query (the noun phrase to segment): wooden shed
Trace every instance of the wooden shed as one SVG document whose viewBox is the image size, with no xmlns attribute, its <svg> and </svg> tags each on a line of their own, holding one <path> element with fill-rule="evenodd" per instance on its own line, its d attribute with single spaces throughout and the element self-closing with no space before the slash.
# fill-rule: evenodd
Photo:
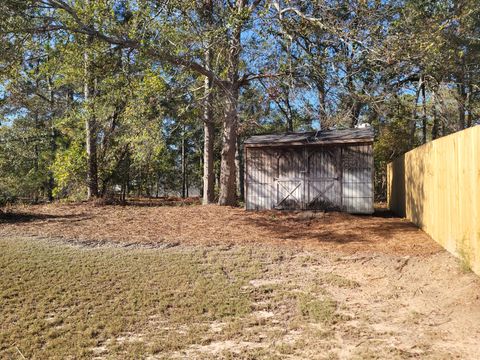
<svg viewBox="0 0 480 360">
<path fill-rule="evenodd" d="M 329 130 L 310 132 L 252 136 L 245 141 L 245 194 L 247 210 L 283 209 L 288 210 L 333 210 L 367 214 L 374 213 L 373 177 L 374 173 L 373 154 L 373 131 L 367 127 L 361 129 Z"/>
</svg>

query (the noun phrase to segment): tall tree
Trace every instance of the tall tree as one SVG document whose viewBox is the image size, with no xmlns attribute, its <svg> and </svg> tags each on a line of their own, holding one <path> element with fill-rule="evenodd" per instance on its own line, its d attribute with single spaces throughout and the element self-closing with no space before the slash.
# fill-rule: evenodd
<svg viewBox="0 0 480 360">
<path fill-rule="evenodd" d="M 215 202 L 215 191 L 214 154 L 215 130 L 215 126 L 213 116 L 213 104 L 214 96 L 213 92 L 212 81 L 210 77 L 204 76 L 204 97 L 203 124 L 204 128 L 203 165 L 203 204 L 209 204 Z M 213 0 L 203 0 L 201 11 L 202 21 L 207 30 L 205 38 L 204 62 L 207 70 L 212 70 L 213 58 L 213 37 L 211 33 L 214 27 Z"/>
</svg>

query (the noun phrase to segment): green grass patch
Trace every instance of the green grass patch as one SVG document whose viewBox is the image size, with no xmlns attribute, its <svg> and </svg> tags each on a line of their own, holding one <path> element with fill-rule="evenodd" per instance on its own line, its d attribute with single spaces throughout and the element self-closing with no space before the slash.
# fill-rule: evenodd
<svg viewBox="0 0 480 360">
<path fill-rule="evenodd" d="M 470 253 L 471 253 L 468 248 L 468 242 L 464 239 L 461 244 L 461 248 L 458 252 L 459 260 L 459 264 L 462 271 L 462 272 L 467 273 L 472 272 L 472 268 L 471 264 L 472 264 Z"/>
<path fill-rule="evenodd" d="M 334 286 L 342 288 L 356 288 L 360 286 L 360 284 L 359 283 L 355 281 L 339 275 L 334 273 L 325 273 L 321 278 L 323 282 L 328 284 Z"/>
<path fill-rule="evenodd" d="M 137 358 L 146 354 L 177 350 L 194 343 L 202 343 L 206 335 L 205 323 L 213 321 L 233 321 L 250 313 L 252 309 L 250 295 L 242 289 L 258 274 L 260 264 L 245 248 L 228 251 L 189 249 L 180 248 L 166 250 L 103 248 L 90 249 L 74 247 L 42 241 L 15 239 L 0 239 L 0 358 L 17 358 L 20 352 L 29 359 L 64 358 L 90 358 L 103 352 L 106 346 L 109 358 Z"/>
<path fill-rule="evenodd" d="M 335 301 L 331 298 L 326 296 L 317 297 L 308 293 L 300 293 L 297 298 L 299 311 L 304 318 L 311 321 L 324 323 L 325 324 L 331 324 L 335 322 L 336 318 L 336 313 L 337 305 Z"/>
</svg>

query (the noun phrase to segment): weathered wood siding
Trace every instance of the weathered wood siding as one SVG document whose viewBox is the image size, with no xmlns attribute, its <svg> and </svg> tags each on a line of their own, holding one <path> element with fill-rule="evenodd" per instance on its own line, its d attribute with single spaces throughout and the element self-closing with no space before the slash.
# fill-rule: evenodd
<svg viewBox="0 0 480 360">
<path fill-rule="evenodd" d="M 304 201 L 304 176 L 305 174 L 304 149 L 289 148 L 285 148 L 280 151 L 278 151 L 273 155 L 277 157 L 276 165 L 274 163 L 274 169 L 276 168 L 274 179 L 275 199 L 273 203 L 273 207 L 281 209 L 296 209 L 301 208 Z"/>
<path fill-rule="evenodd" d="M 281 209 L 311 209 L 342 210 L 354 213 L 373 213 L 373 157 L 371 143 L 360 145 L 337 145 L 282 147 L 247 147 L 246 152 L 246 210 Z"/>
<path fill-rule="evenodd" d="M 374 209 L 373 174 L 374 174 L 373 153 L 372 145 L 358 145 L 356 146 L 350 146 L 343 148 L 342 155 L 342 167 L 343 171 L 342 182 L 343 193 L 342 198 L 342 203 L 345 211 L 355 213 L 373 213 Z"/>
<path fill-rule="evenodd" d="M 276 171 L 276 166 L 275 162 L 276 158 L 274 152 L 268 149 L 249 149 L 246 153 L 246 179 L 245 183 L 246 189 L 246 206 L 248 210 L 255 210 L 270 209 L 273 207 L 276 194 L 274 190 L 274 171 Z"/>
<path fill-rule="evenodd" d="M 326 146 L 319 148 L 313 148 L 309 149 L 307 156 L 308 169 L 306 179 L 306 198 L 305 207 L 308 209 L 314 209 L 341 210 L 342 206 L 341 171 L 340 162 L 341 152 L 341 148 L 337 146 Z"/>
<path fill-rule="evenodd" d="M 480 125 L 428 143 L 405 154 L 388 165 L 387 173 L 388 185 L 388 205 L 390 209 L 418 225 L 436 241 L 452 253 L 458 256 L 468 263 L 476 273 L 480 275 Z"/>
</svg>

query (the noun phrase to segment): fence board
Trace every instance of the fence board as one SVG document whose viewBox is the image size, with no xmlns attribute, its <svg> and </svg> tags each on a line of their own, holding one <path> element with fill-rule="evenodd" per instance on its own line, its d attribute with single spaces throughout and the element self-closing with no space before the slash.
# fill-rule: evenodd
<svg viewBox="0 0 480 360">
<path fill-rule="evenodd" d="M 391 210 L 415 223 L 446 249 L 469 264 L 473 271 L 480 275 L 480 125 L 428 143 L 405 154 L 388 165 L 387 171 L 388 191 L 387 189 L 388 205 Z"/>
</svg>

